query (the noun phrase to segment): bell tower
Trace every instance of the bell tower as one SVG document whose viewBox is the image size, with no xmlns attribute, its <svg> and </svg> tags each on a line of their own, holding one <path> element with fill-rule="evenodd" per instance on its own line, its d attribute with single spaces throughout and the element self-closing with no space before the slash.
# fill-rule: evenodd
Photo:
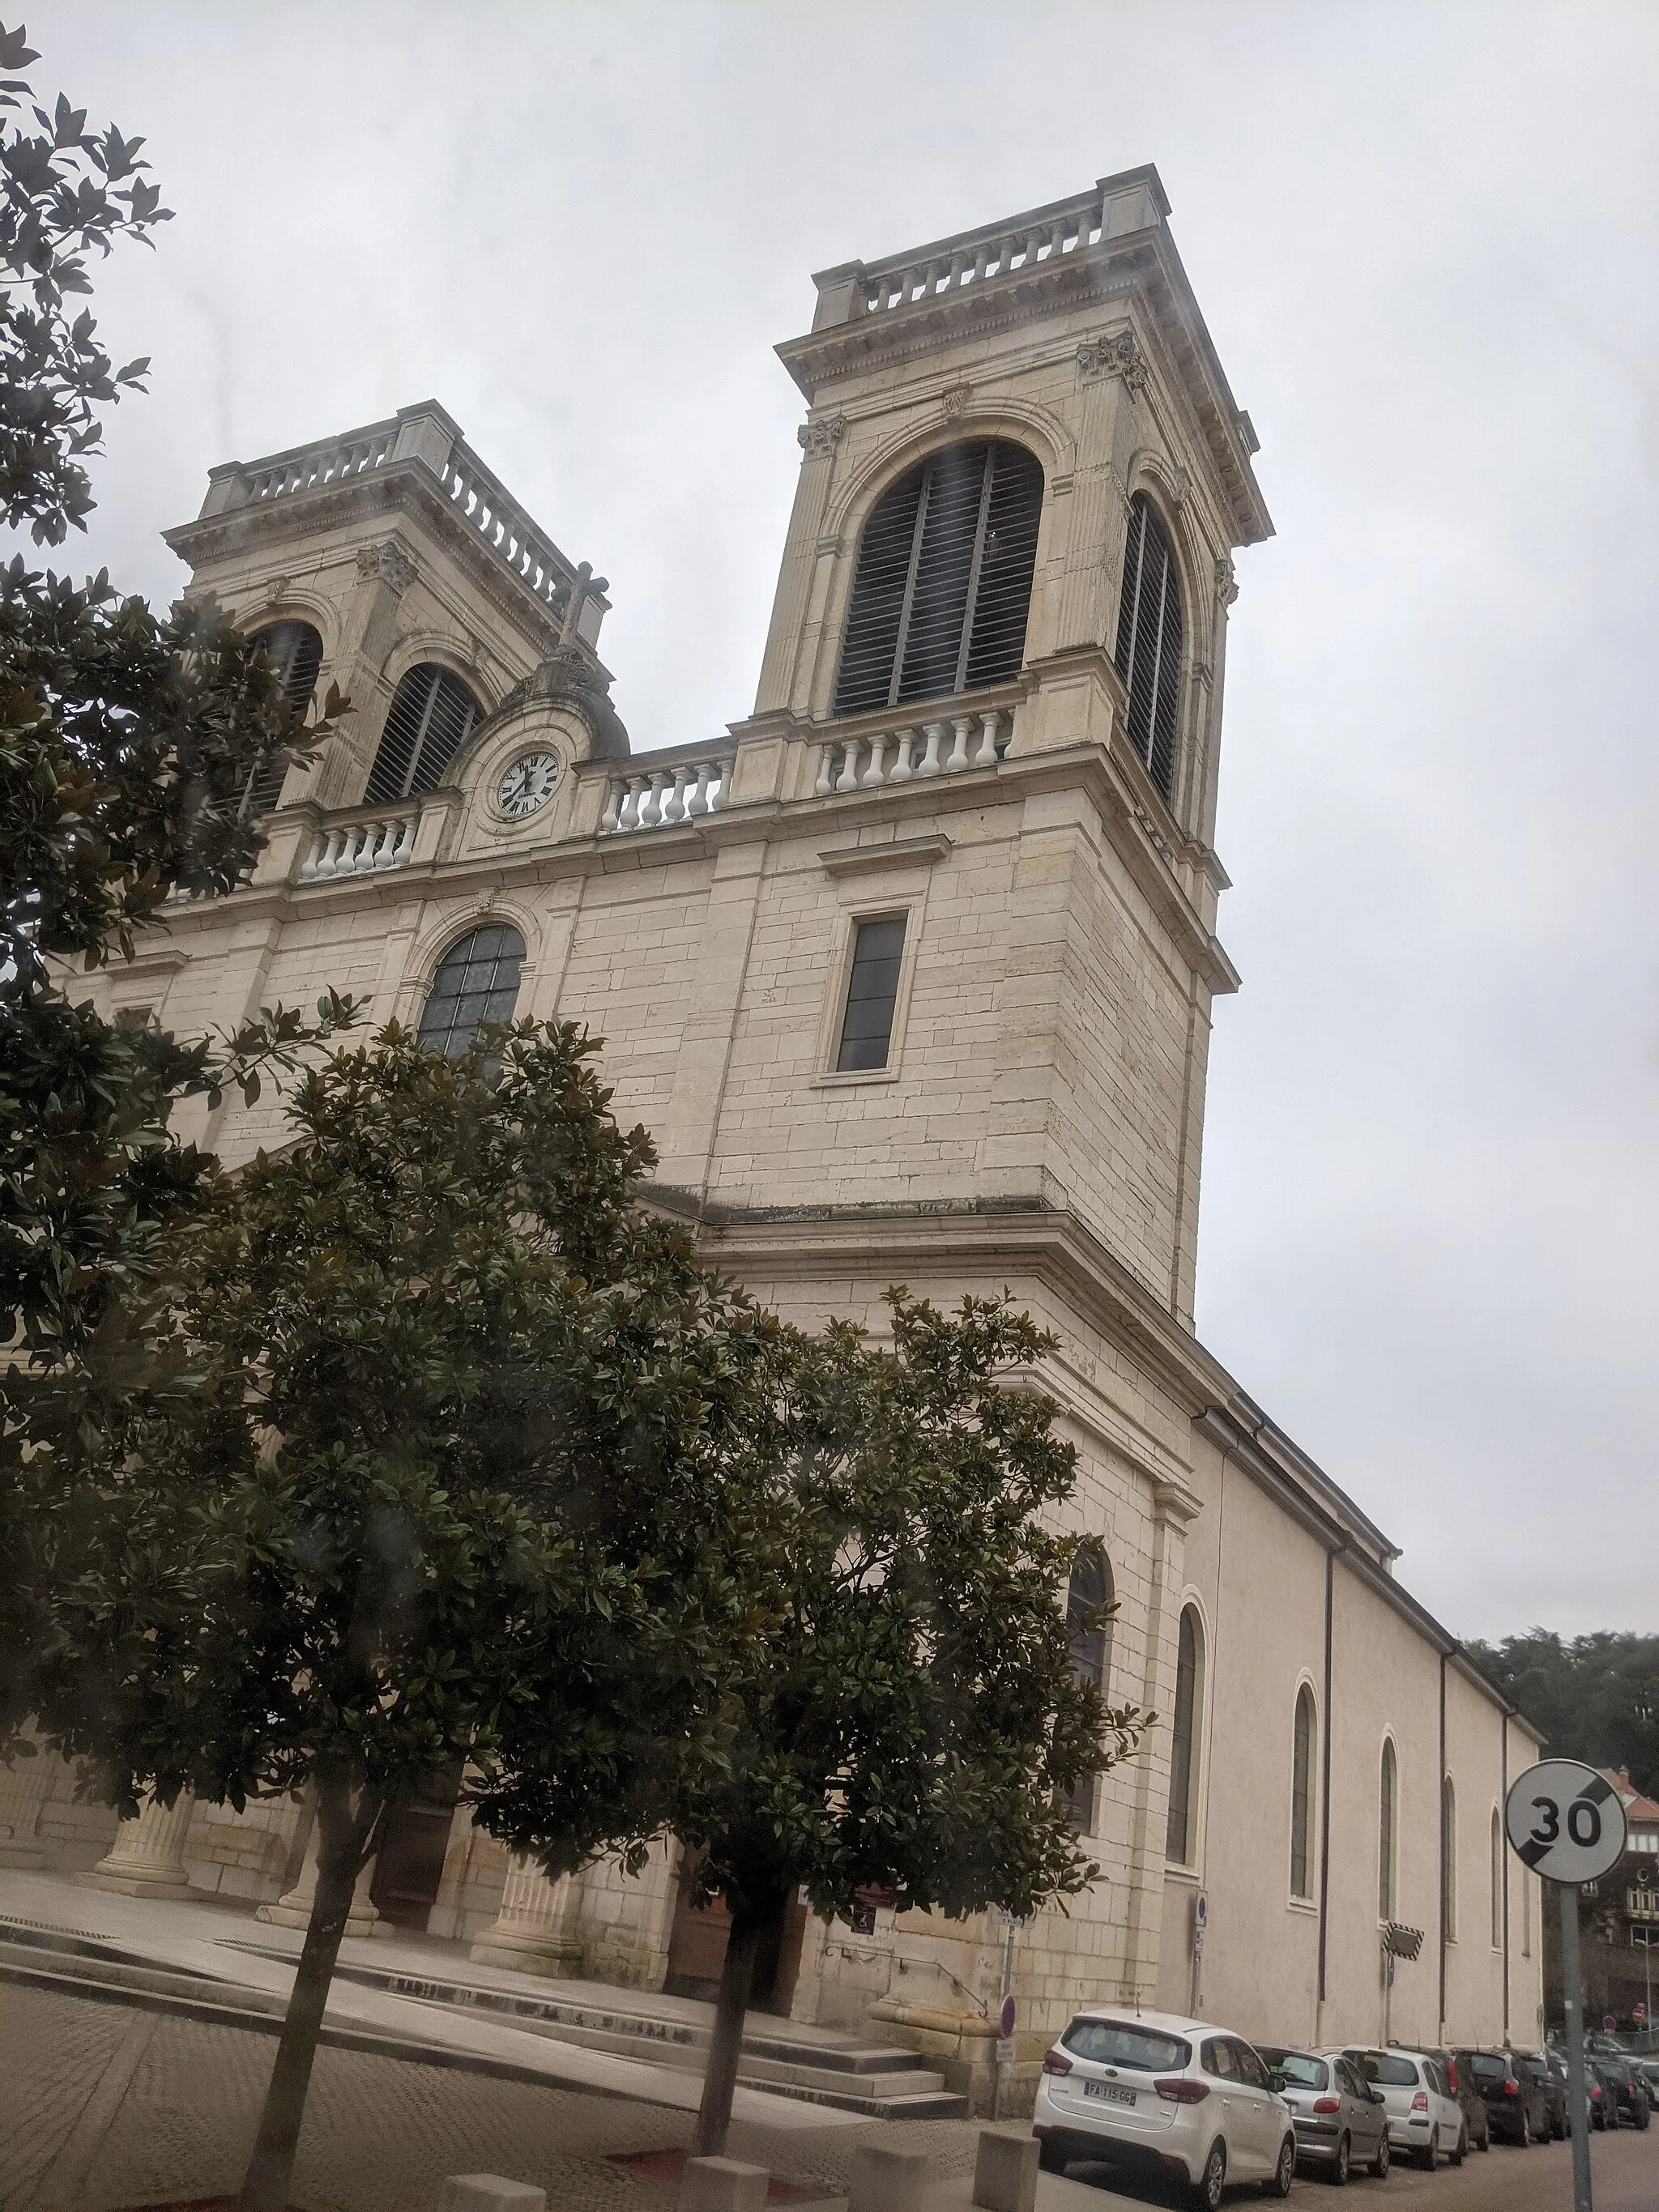
<svg viewBox="0 0 1659 2212">
<path fill-rule="evenodd" d="M 1022 815 L 1004 948 L 1006 981 L 978 1196 L 1069 1208 L 1124 1254 L 1167 1313 L 1189 1328 L 1209 1007 L 1237 978 L 1213 933 L 1225 876 L 1212 847 L 1227 610 L 1236 595 L 1232 552 L 1270 536 L 1249 417 L 1237 405 L 1169 232 L 1169 204 L 1154 168 L 1099 180 L 1083 194 L 874 262 L 849 262 L 820 273 L 812 330 L 778 349 L 810 412 L 799 434 L 803 456 L 756 701 L 755 720 L 739 728 L 801 738 L 863 726 L 849 715 L 1008 702 L 994 756 L 1020 775 Z M 894 773 L 890 744 L 819 790 L 866 787 Z M 921 736 L 900 739 L 902 769 L 922 759 Z"/>
</svg>

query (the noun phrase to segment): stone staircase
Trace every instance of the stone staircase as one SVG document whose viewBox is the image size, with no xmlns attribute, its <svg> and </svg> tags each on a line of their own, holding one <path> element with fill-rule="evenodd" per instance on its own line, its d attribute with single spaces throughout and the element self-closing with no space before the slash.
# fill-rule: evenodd
<svg viewBox="0 0 1659 2212">
<path fill-rule="evenodd" d="M 530 2035 L 701 2075 L 711 2036 L 711 2006 L 591 1984 L 532 1982 L 529 1977 L 423 1970 L 342 1954 L 335 1977 L 404 2001 L 397 2029 L 329 2020 L 322 2031 L 325 2044 L 395 2057 L 467 2065 L 507 2078 L 545 2079 L 535 2065 L 464 2057 L 436 2033 L 422 2033 L 422 2013 L 465 2014 Z M 239 1978 L 234 1961 L 238 1952 L 292 1965 L 298 1948 L 221 1936 L 215 1946 L 227 1954 L 223 1975 L 167 1965 L 90 1932 L 0 1920 L 0 1984 L 13 1982 L 275 2033 L 286 1999 Z M 969 2107 L 915 2051 L 752 2014 L 743 2044 L 738 2078 L 743 2086 L 874 2118 L 962 2118 Z"/>
</svg>

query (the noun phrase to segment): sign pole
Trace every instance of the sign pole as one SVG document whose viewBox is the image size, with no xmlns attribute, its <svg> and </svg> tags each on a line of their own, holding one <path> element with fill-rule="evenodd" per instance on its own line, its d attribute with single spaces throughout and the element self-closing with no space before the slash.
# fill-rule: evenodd
<svg viewBox="0 0 1659 2212">
<path fill-rule="evenodd" d="M 1559 1899 L 1563 1977 L 1571 2119 L 1571 2141 L 1574 2212 L 1593 2212 L 1588 2100 L 1585 2085 L 1577 1886 L 1568 1882 L 1554 1883 Z"/>
</svg>

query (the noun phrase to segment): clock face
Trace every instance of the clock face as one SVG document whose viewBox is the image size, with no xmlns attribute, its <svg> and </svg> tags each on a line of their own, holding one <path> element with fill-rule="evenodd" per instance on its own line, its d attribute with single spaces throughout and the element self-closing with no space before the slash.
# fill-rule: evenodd
<svg viewBox="0 0 1659 2212">
<path fill-rule="evenodd" d="M 496 798 L 501 812 L 511 818 L 523 818 L 539 809 L 554 791 L 562 767 L 557 756 L 547 751 L 537 751 L 522 756 L 508 767 L 498 784 Z"/>
</svg>

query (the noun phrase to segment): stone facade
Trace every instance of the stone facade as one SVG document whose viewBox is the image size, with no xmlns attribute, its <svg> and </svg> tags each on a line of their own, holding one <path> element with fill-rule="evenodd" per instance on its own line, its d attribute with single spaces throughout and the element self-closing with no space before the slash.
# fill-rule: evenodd
<svg viewBox="0 0 1659 2212">
<path fill-rule="evenodd" d="M 250 623 L 303 618 L 356 711 L 326 759 L 289 776 L 251 883 L 223 902 L 177 906 L 138 960 L 87 988 L 186 1033 L 334 988 L 368 996 L 374 1017 L 417 1019 L 441 959 L 483 923 L 510 924 L 525 942 L 517 1010 L 585 1021 L 603 1038 L 618 1116 L 649 1126 L 661 1154 L 654 1200 L 694 1223 L 709 1259 L 799 1322 L 848 1314 L 878 1331 L 890 1283 L 942 1300 L 1006 1285 L 1060 1341 L 1042 1373 L 1081 1466 L 1066 1525 L 1104 1546 L 1119 1607 L 1109 1639 L 1109 1693 L 1162 1716 L 1136 1757 L 1103 1779 L 1091 1817 L 1101 1877 L 1087 1896 L 1023 1928 L 871 1909 L 859 1926 L 807 1926 L 793 1999 L 796 2016 L 906 2035 L 978 2095 L 988 2086 L 997 1999 L 1017 1994 L 1023 2068 L 1083 2000 L 1191 2004 L 1266 2039 L 1376 2038 L 1383 2030 L 1378 1782 L 1387 1741 L 1396 1779 L 1389 1917 L 1426 1932 L 1389 1998 L 1395 2034 L 1425 2040 L 1537 2032 L 1535 1882 L 1504 1858 L 1504 1909 L 1491 1909 L 1487 1815 L 1536 1738 L 1398 1584 L 1387 1539 L 1248 1399 L 1192 1334 L 1193 1290 L 1210 1007 L 1238 980 L 1214 932 L 1225 875 L 1212 845 L 1232 553 L 1272 529 L 1252 472 L 1255 433 L 1232 398 L 1171 241 L 1161 185 L 1148 169 L 989 229 L 820 276 L 813 331 L 780 349 L 808 403 L 796 495 L 753 714 L 705 743 L 631 757 L 595 650 L 605 589 L 544 539 L 433 404 L 311 449 L 215 471 L 203 516 L 168 536 L 193 575 Z M 1009 680 L 971 693 L 836 716 L 835 676 L 863 526 L 884 491 L 926 455 L 977 438 L 1012 441 L 1037 458 L 1045 483 L 1023 662 Z M 672 1963 L 678 1852 L 665 1843 L 637 1882 L 600 1865 L 534 1897 L 460 1810 L 428 1925 L 492 1954 L 505 1929 L 548 1967 L 658 1985 Z M 1133 742 L 1115 654 L 1127 524 L 1136 498 L 1151 502 L 1170 547 L 1185 623 L 1169 796 Z M 481 714 L 434 789 L 374 806 L 362 795 L 392 696 L 406 671 L 435 664 L 468 684 Z M 302 1808 L 197 1809 L 184 1852 L 192 1884 L 270 1901 L 298 1878 Z M 836 1049 L 857 924 L 902 915 L 907 927 L 886 1065 L 838 1073 Z M 279 1098 L 230 1101 L 190 1130 L 233 1163 L 286 1136 Z M 1194 1659 L 1187 1835 L 1172 1863 L 1169 1806 L 1182 1614 Z M 1310 1857 L 1291 1893 L 1294 1714 L 1304 1688 L 1315 1704 Z M 503 777 L 531 753 L 555 761 L 551 796 L 526 814 L 503 808 Z M 67 1856 L 109 1841 L 76 1831 L 58 1790 L 36 1819 Z M 1456 1817 L 1442 1840 L 1442 1778 L 1451 1775 Z"/>
</svg>

